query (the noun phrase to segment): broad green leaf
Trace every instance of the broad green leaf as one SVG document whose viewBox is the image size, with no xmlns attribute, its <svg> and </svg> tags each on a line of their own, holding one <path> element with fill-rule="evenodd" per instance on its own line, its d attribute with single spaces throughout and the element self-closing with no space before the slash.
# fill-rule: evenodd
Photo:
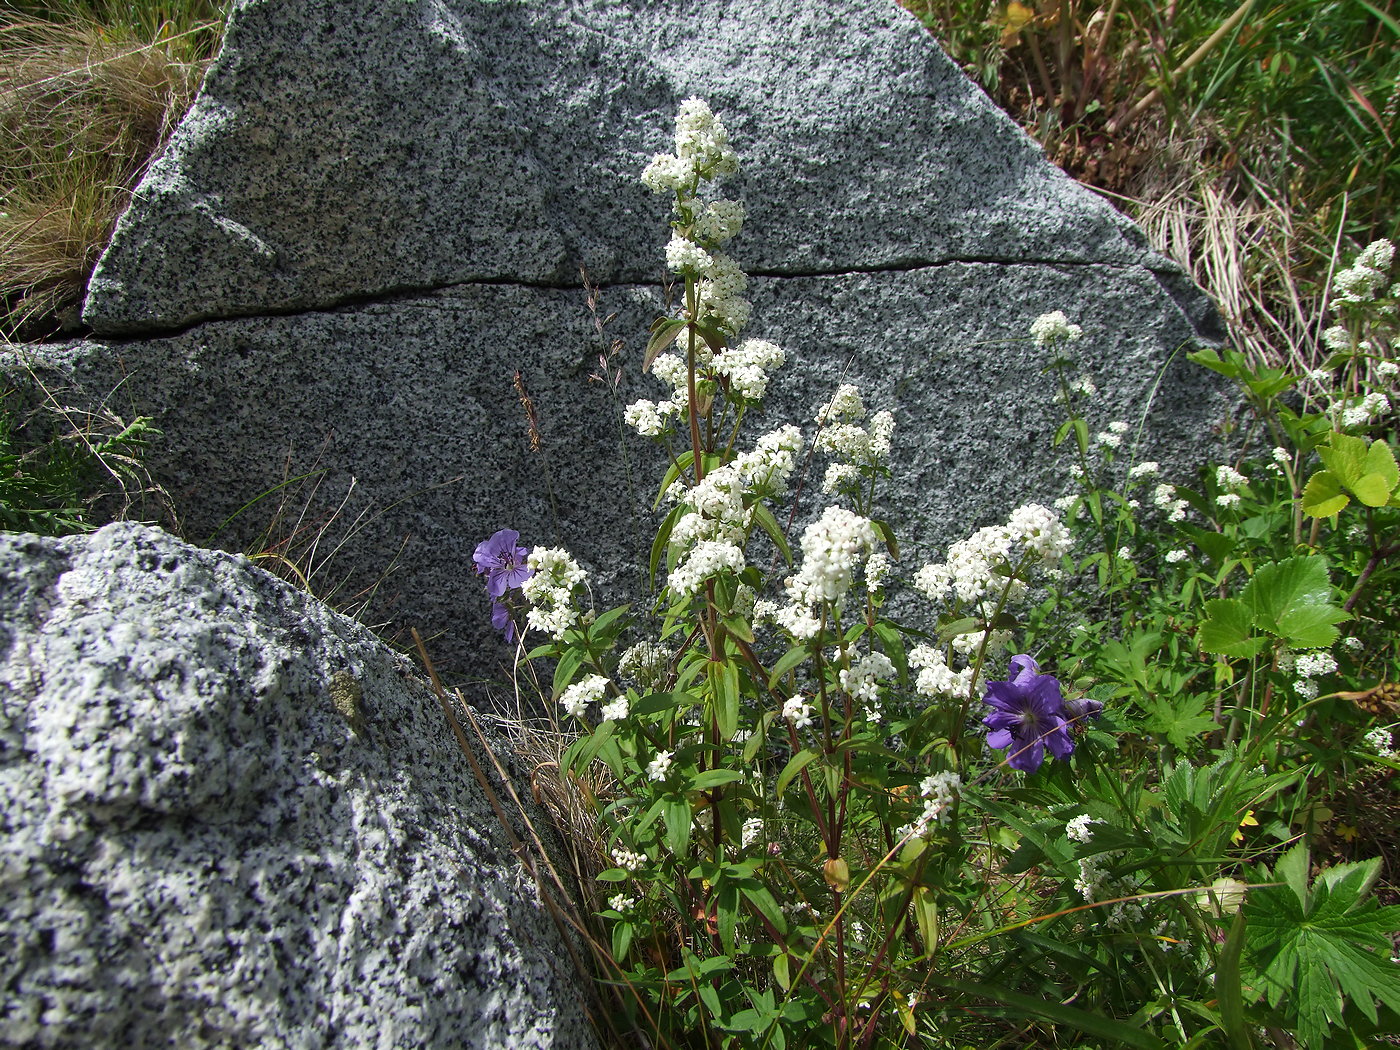
<svg viewBox="0 0 1400 1050">
<path fill-rule="evenodd" d="M 896 537 L 893 530 L 889 524 L 881 520 L 872 519 L 871 523 L 876 529 L 886 546 L 891 558 L 895 561 L 899 561 L 899 549 Z"/>
<path fill-rule="evenodd" d="M 696 703 L 696 696 L 684 691 L 650 693 L 630 706 L 630 715 L 639 716 L 654 714 L 670 710 L 683 705 Z"/>
<path fill-rule="evenodd" d="M 1248 658 L 1257 654 L 1268 644 L 1265 638 L 1256 637 L 1253 630 L 1254 618 L 1252 610 L 1243 602 L 1236 599 L 1212 599 L 1205 603 L 1207 619 L 1199 628 L 1197 636 L 1198 645 L 1206 652 L 1236 658 Z"/>
<path fill-rule="evenodd" d="M 714 717 L 722 742 L 732 740 L 738 729 L 740 706 L 738 666 L 731 660 L 711 660 L 708 670 L 711 693 L 714 704 Z"/>
<path fill-rule="evenodd" d="M 663 801 L 662 812 L 666 828 L 664 839 L 667 846 L 676 857 L 685 856 L 690 842 L 692 825 L 692 812 L 690 804 L 685 798 L 668 798 Z"/>
<path fill-rule="evenodd" d="M 1367 472 L 1366 465 L 1367 448 L 1364 439 L 1333 432 L 1328 445 L 1320 446 L 1317 451 L 1326 469 L 1336 476 L 1342 485 L 1349 489 Z"/>
<path fill-rule="evenodd" d="M 1300 555 L 1283 561 L 1261 566 L 1241 593 L 1241 600 L 1253 610 L 1255 625 L 1281 638 L 1297 649 L 1327 648 L 1336 641 L 1339 631 L 1332 625 L 1349 618 L 1347 613 L 1331 603 L 1333 590 L 1328 578 L 1325 558 L 1319 555 Z"/>
<path fill-rule="evenodd" d="M 1386 442 L 1377 439 L 1369 448 L 1364 463 L 1362 476 L 1351 486 L 1359 501 L 1370 507 L 1385 506 L 1400 479 L 1400 474 L 1394 456 Z"/>
<path fill-rule="evenodd" d="M 728 769 L 712 769 L 697 774 L 689 783 L 689 790 L 700 791 L 743 780 L 745 775 L 740 771 Z"/>
<path fill-rule="evenodd" d="M 780 935 L 786 934 L 788 928 L 786 918 L 776 900 L 768 888 L 756 881 L 746 880 L 739 885 L 744 895 L 758 912 Z"/>
<path fill-rule="evenodd" d="M 551 699 L 556 700 L 573 681 L 575 675 L 581 666 L 587 654 L 586 650 L 571 648 L 565 650 L 559 659 L 553 677 Z"/>
<path fill-rule="evenodd" d="M 740 916 L 740 897 L 738 888 L 732 881 L 721 885 L 715 899 L 716 920 L 721 943 L 726 953 L 733 955 L 735 948 L 735 932 Z"/>
<path fill-rule="evenodd" d="M 1350 503 L 1350 498 L 1345 492 L 1338 478 L 1329 471 L 1319 471 L 1309 479 L 1304 489 L 1302 503 L 1304 513 L 1313 517 L 1329 517 L 1339 513 Z"/>
</svg>

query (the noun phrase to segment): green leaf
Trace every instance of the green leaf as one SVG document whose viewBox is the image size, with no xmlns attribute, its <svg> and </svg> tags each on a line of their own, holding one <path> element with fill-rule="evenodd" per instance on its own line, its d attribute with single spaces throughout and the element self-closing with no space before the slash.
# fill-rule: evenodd
<svg viewBox="0 0 1400 1050">
<path fill-rule="evenodd" d="M 872 519 L 871 523 L 875 528 L 884 542 L 892 560 L 899 561 L 899 549 L 896 537 L 890 525 L 886 521 Z"/>
<path fill-rule="evenodd" d="M 1030 996 L 1008 990 L 999 985 L 981 983 L 945 977 L 935 971 L 922 974 L 922 979 L 930 983 L 995 1003 L 1002 1003 L 1006 1009 L 979 1007 L 978 1013 L 1003 1014 L 1018 1018 L 1037 1017 L 1104 1039 L 1147 1050 L 1168 1050 L 1167 1045 L 1148 1032 L 1127 1023 L 1061 1004 L 1051 999 Z"/>
<path fill-rule="evenodd" d="M 1221 1025 L 1235 1050 L 1252 1050 L 1253 1045 L 1245 1019 L 1240 969 L 1242 947 L 1245 941 L 1246 923 L 1242 910 L 1236 915 L 1220 955 L 1215 982 L 1221 1018 Z"/>
<path fill-rule="evenodd" d="M 1363 467 L 1364 472 L 1352 487 L 1359 501 L 1370 507 L 1385 506 L 1400 479 L 1400 472 L 1397 468 L 1395 457 L 1385 441 L 1377 440 L 1369 447 Z"/>
<path fill-rule="evenodd" d="M 701 791 L 743 780 L 745 775 L 740 771 L 728 769 L 713 769 L 699 773 L 691 779 L 688 790 Z"/>
<path fill-rule="evenodd" d="M 819 752 L 809 747 L 793 755 L 780 774 L 775 785 L 775 794 L 781 798 L 794 777 L 819 756 Z"/>
<path fill-rule="evenodd" d="M 776 900 L 766 886 L 754 881 L 746 880 L 740 884 L 741 891 L 760 915 L 781 935 L 785 935 L 788 929 L 786 918 Z"/>
<path fill-rule="evenodd" d="M 1335 475 L 1342 485 L 1349 488 L 1366 473 L 1366 442 L 1360 438 L 1333 432 L 1328 445 L 1321 446 L 1316 450 L 1326 469 Z"/>
<path fill-rule="evenodd" d="M 712 697 L 714 702 L 714 717 L 722 742 L 732 740 L 738 729 L 740 706 L 738 666 L 730 660 L 710 660 L 708 671 Z"/>
<path fill-rule="evenodd" d="M 777 661 L 770 672 L 768 685 L 770 689 L 774 688 L 784 675 L 808 660 L 811 654 L 809 648 L 804 644 L 793 647 Z"/>
<path fill-rule="evenodd" d="M 1335 475 L 1327 471 L 1319 471 L 1309 479 L 1304 489 L 1302 500 L 1302 507 L 1305 514 L 1317 518 L 1329 517 L 1339 513 L 1350 503 L 1350 497 L 1344 492 L 1342 484 Z"/>
<path fill-rule="evenodd" d="M 786 564 L 791 565 L 792 561 L 791 549 L 781 527 L 770 509 L 761 502 L 755 502 L 751 507 L 753 518 L 770 538 L 783 557 Z"/>
<path fill-rule="evenodd" d="M 644 354 L 642 366 L 643 373 L 648 371 L 654 361 L 679 335 L 684 330 L 686 323 L 683 319 L 661 317 L 653 323 L 650 336 Z"/>
<path fill-rule="evenodd" d="M 1253 609 L 1255 625 L 1281 638 L 1297 649 L 1327 648 L 1336 641 L 1340 632 L 1332 625 L 1350 618 L 1348 614 L 1330 602 L 1334 593 L 1328 577 L 1325 559 L 1319 555 L 1299 555 L 1284 561 L 1260 566 L 1241 594 L 1241 600 Z"/>
<path fill-rule="evenodd" d="M 1253 631 L 1254 615 L 1249 606 L 1237 599 L 1210 599 L 1205 604 L 1208 619 L 1199 628 L 1197 638 L 1199 646 L 1206 652 L 1236 658 L 1248 658 L 1257 654 L 1268 644 L 1267 639 L 1255 636 Z"/>
<path fill-rule="evenodd" d="M 565 651 L 557 663 L 552 683 L 551 699 L 556 700 L 571 683 L 587 654 L 585 650 L 570 648 Z"/>
<path fill-rule="evenodd" d="M 641 716 L 659 713 L 670 710 L 683 705 L 695 703 L 697 699 L 694 695 L 682 690 L 682 691 L 652 693 L 645 696 L 635 703 L 631 705 L 629 711 L 632 716 Z"/>
<path fill-rule="evenodd" d="M 685 798 L 666 798 L 662 805 L 662 813 L 666 828 L 664 839 L 672 854 L 678 857 L 684 857 L 687 853 L 691 837 L 692 821 L 692 812 L 690 804 Z"/>
</svg>

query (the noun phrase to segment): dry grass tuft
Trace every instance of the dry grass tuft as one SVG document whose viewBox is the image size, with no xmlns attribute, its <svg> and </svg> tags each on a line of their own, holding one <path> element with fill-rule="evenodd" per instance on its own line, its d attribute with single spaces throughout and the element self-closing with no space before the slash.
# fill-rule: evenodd
<svg viewBox="0 0 1400 1050">
<path fill-rule="evenodd" d="M 214 28 L 207 24 L 175 34 L 166 23 L 148 40 L 132 28 L 102 27 L 94 23 L 7 22 L 0 25 L 0 337 L 32 340 L 79 327 L 78 311 L 86 283 L 134 186 L 190 105 L 201 83 Z"/>
<path fill-rule="evenodd" d="M 1323 286 L 1306 282 L 1298 275 L 1325 272 L 1334 246 L 1322 242 L 1319 224 L 1296 222 L 1293 210 L 1235 156 L 1222 161 L 1218 137 L 1200 129 L 1191 137 L 1171 136 L 1122 194 L 1111 194 L 1141 226 L 1155 249 L 1184 267 L 1201 287 L 1209 290 L 1228 326 L 1231 343 L 1256 362 L 1303 373 L 1315 365 L 1325 300 Z"/>
</svg>

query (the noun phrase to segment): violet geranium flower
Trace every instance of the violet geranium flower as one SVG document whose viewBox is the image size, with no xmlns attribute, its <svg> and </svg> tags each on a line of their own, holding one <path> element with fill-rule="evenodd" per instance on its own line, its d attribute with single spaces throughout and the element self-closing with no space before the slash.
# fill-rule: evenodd
<svg viewBox="0 0 1400 1050">
<path fill-rule="evenodd" d="M 497 532 L 489 539 L 477 545 L 473 558 L 477 573 L 487 575 L 488 593 L 493 600 L 499 600 L 508 590 L 519 587 L 534 574 L 526 563 L 529 549 L 518 545 L 519 534 L 516 530 L 506 529 Z"/>
<path fill-rule="evenodd" d="M 1010 678 L 1006 681 L 987 682 L 984 702 L 994 709 L 982 721 L 988 726 L 987 745 L 993 748 L 1010 748 L 1007 763 L 1013 768 L 1026 772 L 1035 772 L 1042 765 L 1046 747 L 1055 758 L 1065 759 L 1074 749 L 1059 681 L 1054 676 L 1038 674 L 1038 665 L 1029 655 L 1014 655 L 1010 662 Z"/>
</svg>

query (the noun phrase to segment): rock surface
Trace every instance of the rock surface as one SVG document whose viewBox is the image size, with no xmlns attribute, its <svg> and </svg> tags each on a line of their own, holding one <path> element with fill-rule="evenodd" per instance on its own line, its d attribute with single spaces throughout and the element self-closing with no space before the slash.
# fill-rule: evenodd
<svg viewBox="0 0 1400 1050">
<path fill-rule="evenodd" d="M 753 275 L 751 336 L 777 340 L 790 354 L 757 427 L 804 421 L 842 378 L 860 384 L 871 407 L 893 409 L 898 425 L 887 505 L 910 563 L 1032 498 L 1047 501 L 1067 490 L 1065 466 L 1049 449 L 1056 385 L 1026 333 L 1036 315 L 1061 308 L 1086 329 L 1071 370 L 1091 375 L 1102 395 L 1089 408 L 1095 430 L 1118 418 L 1133 425 L 1122 456 L 1193 464 L 1225 407 L 1219 386 L 1177 352 L 1219 335 L 1210 303 L 1105 202 L 1068 179 L 949 62 L 916 20 L 893 3 L 818 0 L 564 0 L 549 4 L 463 0 L 243 0 L 199 101 L 141 187 L 91 285 L 85 316 L 99 337 L 27 360 L 40 378 L 155 418 L 168 436 L 155 470 L 183 510 L 187 535 L 239 549 L 266 543 L 273 499 L 224 521 L 289 478 L 321 472 L 278 493 L 304 537 L 336 514 L 316 552 L 321 583 L 377 621 L 419 626 L 451 672 L 489 674 L 507 655 L 487 627 L 487 602 L 468 565 L 474 544 L 502 527 L 518 528 L 525 543 L 564 544 L 594 573 L 602 597 L 635 596 L 658 472 L 655 450 L 620 427 L 621 406 L 659 390 L 637 367 L 647 326 L 661 307 L 666 205 L 637 182 L 650 154 L 666 149 L 678 102 L 704 94 L 726 123 L 744 164 L 725 192 L 745 201 L 749 218 L 731 253 Z M 600 312 L 619 315 L 600 337 L 585 304 L 579 265 L 603 286 Z M 516 379 L 531 396 L 542 444 L 533 450 Z M 597 358 L 615 336 L 624 352 L 606 367 Z M 820 509 L 811 487 L 799 519 Z"/>
<path fill-rule="evenodd" d="M 57 540 L 0 535 L 0 1045 L 9 1047 L 184 1048 L 587 1048 L 596 1045 L 584 1018 L 578 977 L 562 975 L 569 955 L 450 735 L 438 702 L 400 659 L 364 629 L 233 555 L 201 551 L 145 526 L 113 525 L 90 536 Z"/>
</svg>

